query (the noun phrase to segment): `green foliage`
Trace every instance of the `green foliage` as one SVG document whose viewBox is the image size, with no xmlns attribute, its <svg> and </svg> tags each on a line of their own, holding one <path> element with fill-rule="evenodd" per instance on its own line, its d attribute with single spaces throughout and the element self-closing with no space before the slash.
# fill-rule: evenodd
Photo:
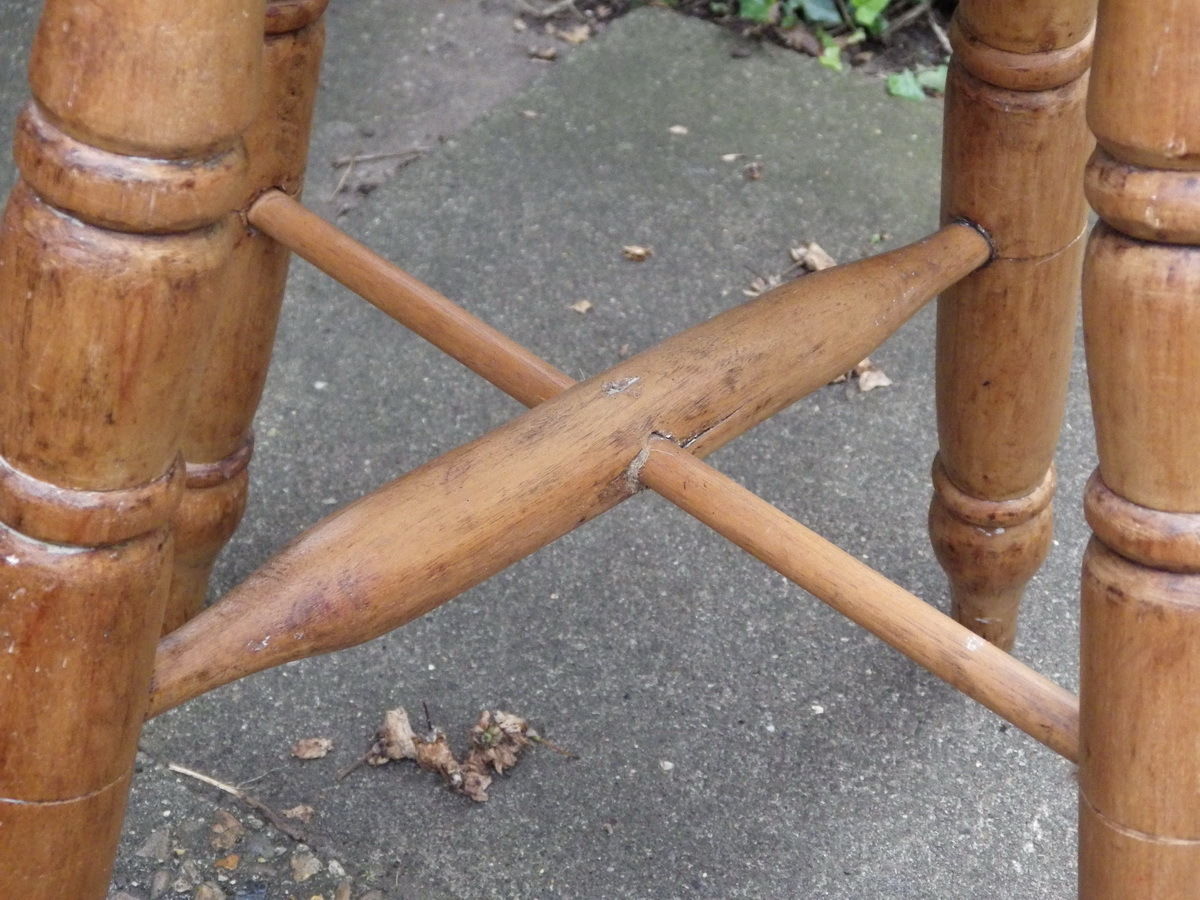
<svg viewBox="0 0 1200 900">
<path fill-rule="evenodd" d="M 741 18 L 763 23 L 771 22 L 777 0 L 739 0 L 738 13 Z"/>
<path fill-rule="evenodd" d="M 900 6 L 905 0 L 845 0 L 844 4 L 833 0 L 738 0 L 738 14 L 741 18 L 764 24 L 777 23 L 787 27 L 801 20 L 813 26 L 851 29 L 860 26 L 877 35 L 887 23 L 884 14 L 889 5 Z"/>
<path fill-rule="evenodd" d="M 918 82 L 915 74 L 910 68 L 887 76 L 887 90 L 890 95 L 911 100 L 922 101 L 926 100 L 924 91 Z"/>
<path fill-rule="evenodd" d="M 885 33 L 888 27 L 887 13 L 910 14 L 915 8 L 919 13 L 920 5 L 914 0 L 709 0 L 709 9 L 715 15 L 723 16 L 735 13 L 739 18 L 766 25 L 772 25 L 785 32 L 803 23 L 807 28 L 805 51 L 816 53 L 808 34 L 816 38 L 820 45 L 819 63 L 838 72 L 843 69 L 841 51 L 865 40 L 868 36 L 877 37 Z M 945 88 L 946 65 L 931 68 L 904 71 L 887 76 L 887 90 L 891 95 L 922 102 L 928 93 L 943 93 Z"/>
<path fill-rule="evenodd" d="M 793 6 L 795 11 L 800 12 L 805 20 L 813 25 L 834 26 L 843 24 L 842 16 L 833 0 L 798 0 Z"/>
<path fill-rule="evenodd" d="M 894 96 L 916 101 L 925 101 L 927 91 L 944 94 L 948 67 L 944 64 L 936 67 L 918 70 L 909 69 L 889 75 L 887 79 L 887 92 Z"/>
<path fill-rule="evenodd" d="M 821 27 L 816 27 L 815 32 L 822 45 L 822 51 L 819 58 L 820 64 L 836 71 L 842 71 L 841 48 L 835 40 Z"/>
<path fill-rule="evenodd" d="M 889 0 L 850 0 L 854 11 L 854 18 L 856 23 L 864 27 L 871 27 L 880 19 L 884 10 L 888 6 Z"/>
</svg>

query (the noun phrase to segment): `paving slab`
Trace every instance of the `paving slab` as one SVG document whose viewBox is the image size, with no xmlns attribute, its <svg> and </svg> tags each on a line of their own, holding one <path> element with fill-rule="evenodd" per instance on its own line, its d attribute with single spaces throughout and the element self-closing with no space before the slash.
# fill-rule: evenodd
<svg viewBox="0 0 1200 900">
<path fill-rule="evenodd" d="M 156 869 L 178 881 L 184 860 L 232 897 L 331 897 L 344 869 L 356 898 L 373 889 L 388 897 L 1066 898 L 1074 893 L 1075 787 L 1071 766 L 958 694 L 658 498 L 642 494 L 404 629 L 352 650 L 291 664 L 219 689 L 148 725 L 113 890 L 145 897 Z M 579 378 L 739 302 L 752 279 L 786 272 L 789 248 L 814 240 L 843 262 L 911 241 L 936 228 L 941 104 L 889 99 L 878 79 L 830 72 L 801 55 L 745 43 L 712 25 L 650 7 L 626 17 L 530 79 L 520 40 L 504 32 L 517 80 L 506 93 L 445 100 L 474 110 L 457 118 L 406 119 L 427 97 L 411 30 L 421 22 L 335 6 L 308 191 L 309 202 L 374 247 Z M 302 263 L 296 263 L 258 433 L 251 509 L 216 574 L 218 592 L 244 578 L 302 526 L 519 413 L 518 406 Z M 896 383 L 863 395 L 850 384 L 826 387 L 711 457 L 714 465 L 919 595 L 945 606 L 945 586 L 924 532 L 933 449 L 932 310 L 924 311 L 872 355 Z M 385 708 L 423 706 L 458 742 L 480 708 L 513 709 L 581 759 L 537 750 L 479 806 L 438 788 L 432 775 L 399 766 L 335 774 L 363 752 Z M 1026 599 L 1018 656 L 1069 687 L 1076 687 L 1077 569 L 1086 533 L 1078 495 L 1095 456 L 1078 360 L 1059 465 L 1062 486 L 1055 549 Z M 296 843 L 267 824 L 257 830 L 239 871 L 214 869 L 209 829 L 218 806 L 251 818 L 218 792 L 166 770 L 171 761 L 251 789 L 273 809 L 312 805 L 311 844 L 323 870 L 302 884 L 291 879 Z M 432 150 L 347 205 L 328 160 L 390 144 L 430 144 Z M 320 735 L 335 740 L 329 757 L 302 763 L 287 752 L 294 739 Z M 368 38 L 409 59 L 363 61 Z M 647 262 L 625 261 L 624 244 L 652 246 Z M 510 13 L 492 8 L 485 28 L 510 29 Z M 167 861 L 146 840 L 167 829 Z M 745 178 L 746 162 L 761 162 L 761 179 Z M 467 6 L 421 7 L 431 16 Z"/>
</svg>

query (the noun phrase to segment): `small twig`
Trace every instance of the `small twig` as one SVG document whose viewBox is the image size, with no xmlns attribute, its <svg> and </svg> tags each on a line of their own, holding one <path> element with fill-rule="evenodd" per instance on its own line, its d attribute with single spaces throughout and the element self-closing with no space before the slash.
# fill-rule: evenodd
<svg viewBox="0 0 1200 900">
<path fill-rule="evenodd" d="M 525 735 L 530 741 L 542 745 L 555 752 L 574 760 L 580 759 L 580 756 L 542 737 L 535 732 L 529 731 Z"/>
<path fill-rule="evenodd" d="M 244 788 L 245 786 L 261 780 L 269 775 L 282 770 L 282 767 L 277 767 L 252 778 L 239 783 L 237 786 L 240 788 Z"/>
<path fill-rule="evenodd" d="M 354 164 L 352 160 L 345 169 L 335 187 L 326 200 L 333 201 L 340 194 L 350 175 L 353 170 Z"/>
<path fill-rule="evenodd" d="M 931 10 L 931 0 L 921 0 L 923 1 L 905 11 L 890 22 L 880 37 L 885 42 L 898 32 L 909 26 L 922 15 Z"/>
<path fill-rule="evenodd" d="M 403 150 L 358 154 L 334 158 L 331 165 L 335 168 L 351 167 L 356 163 L 398 158 L 411 156 L 414 160 L 429 151 L 429 148 L 421 147 L 412 147 Z"/>
<path fill-rule="evenodd" d="M 926 13 L 930 27 L 939 42 L 943 47 L 948 56 L 953 54 L 953 49 L 946 32 L 938 22 L 934 11 L 931 6 L 927 6 Z"/>
<path fill-rule="evenodd" d="M 186 767 L 173 763 L 168 763 L 168 769 L 179 774 L 198 780 L 234 797 L 241 802 L 264 816 L 276 828 L 297 842 L 312 844 L 311 838 L 306 831 L 291 822 L 261 801 L 246 793 L 238 787 Z"/>
<path fill-rule="evenodd" d="M 340 782 L 360 767 L 364 765 L 370 757 L 370 750 L 369 750 L 349 765 L 345 767 L 336 774 L 336 781 Z"/>
<path fill-rule="evenodd" d="M 426 702 L 422 700 L 422 704 L 427 726 L 427 731 L 432 734 L 434 731 L 428 706 Z"/>
</svg>

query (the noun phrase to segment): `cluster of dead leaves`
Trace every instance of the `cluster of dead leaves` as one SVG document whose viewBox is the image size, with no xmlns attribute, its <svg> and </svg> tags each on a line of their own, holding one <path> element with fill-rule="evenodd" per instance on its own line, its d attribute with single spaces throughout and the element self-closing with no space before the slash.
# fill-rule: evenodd
<svg viewBox="0 0 1200 900">
<path fill-rule="evenodd" d="M 444 731 L 432 727 L 423 735 L 418 735 L 411 726 L 407 712 L 402 706 L 386 712 L 373 744 L 364 760 L 371 766 L 381 766 L 393 761 L 413 760 L 422 768 L 440 775 L 450 789 L 480 803 L 488 801 L 487 791 L 493 781 L 492 774 L 502 774 L 516 765 L 525 749 L 533 742 L 547 744 L 525 719 L 509 712 L 483 710 L 468 734 L 469 748 L 461 760 L 454 754 Z"/>
<path fill-rule="evenodd" d="M 590 39 L 593 34 L 593 29 L 587 22 L 563 27 L 547 22 L 542 27 L 543 34 L 571 45 L 578 45 Z M 528 56 L 532 59 L 547 62 L 555 61 L 558 57 L 558 50 L 552 46 L 533 46 L 528 49 Z M 545 10 L 535 10 L 531 7 L 526 13 L 533 17 L 540 18 L 555 14 L 555 4 Z M 513 23 L 514 31 L 523 32 L 530 27 L 524 18 L 516 18 Z"/>
</svg>

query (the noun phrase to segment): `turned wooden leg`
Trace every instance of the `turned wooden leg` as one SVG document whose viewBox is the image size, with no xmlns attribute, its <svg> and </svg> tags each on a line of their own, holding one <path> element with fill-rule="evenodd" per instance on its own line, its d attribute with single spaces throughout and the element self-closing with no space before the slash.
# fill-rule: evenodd
<svg viewBox="0 0 1200 900">
<path fill-rule="evenodd" d="M 1081 638 L 1080 894 L 1084 898 L 1191 898 L 1200 894 L 1200 176 L 1200 71 L 1196 63 L 1200 24 L 1194 5 L 1101 2 L 1088 118 L 1099 145 L 1087 171 L 1087 196 L 1101 219 L 1090 238 L 1084 269 L 1084 326 L 1100 464 L 1087 490 L 1086 511 L 1094 536 L 1083 563 Z"/>
<path fill-rule="evenodd" d="M 954 50 L 946 96 L 942 221 L 964 218 L 987 229 L 996 249 L 993 261 L 942 295 L 938 302 L 937 365 L 938 456 L 935 461 L 930 530 L 934 549 L 950 580 L 953 617 L 1004 650 L 1014 643 L 1018 608 L 1024 587 L 1043 561 L 1051 543 L 1054 479 L 1051 463 L 1063 413 L 1075 322 L 1085 212 L 1081 172 L 1092 142 L 1083 121 L 1094 5 L 1086 0 L 1029 0 L 1001 5 L 984 0 L 962 0 L 951 29 Z"/>
<path fill-rule="evenodd" d="M 29 66 L 33 99 L 19 121 L 14 152 L 21 177 L 10 196 L 0 237 L 0 678 L 0 897 L 28 900 L 86 900 L 105 896 L 148 690 L 151 665 L 168 589 L 173 549 L 170 528 L 184 480 L 178 452 L 192 383 L 217 311 L 218 287 L 240 226 L 233 212 L 245 196 L 244 155 L 239 137 L 256 109 L 263 6 L 251 0 L 160 0 L 154 4 L 106 0 L 47 0 Z"/>
<path fill-rule="evenodd" d="M 196 382 L 183 441 L 187 483 L 175 523 L 175 564 L 163 632 L 174 630 L 202 609 L 214 560 L 236 529 L 245 507 L 252 442 L 251 425 L 266 378 L 288 267 L 289 251 L 256 229 L 240 229 L 217 318 L 211 352 Z M 245 138 L 249 168 L 246 208 L 254 197 L 273 187 L 298 196 L 302 181 L 324 37 L 322 14 L 329 0 L 278 0 L 267 4 L 263 75 L 263 100 Z"/>
</svg>

